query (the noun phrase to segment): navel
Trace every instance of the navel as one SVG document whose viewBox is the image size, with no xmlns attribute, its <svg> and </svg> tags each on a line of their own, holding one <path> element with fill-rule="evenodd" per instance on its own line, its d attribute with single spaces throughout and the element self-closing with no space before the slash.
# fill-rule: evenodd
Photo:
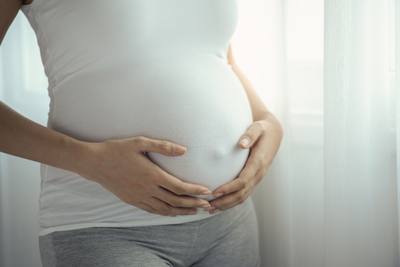
<svg viewBox="0 0 400 267">
<path fill-rule="evenodd" d="M 226 151 L 224 149 L 220 148 L 213 151 L 213 157 L 216 159 L 221 159 L 226 155 Z"/>
</svg>

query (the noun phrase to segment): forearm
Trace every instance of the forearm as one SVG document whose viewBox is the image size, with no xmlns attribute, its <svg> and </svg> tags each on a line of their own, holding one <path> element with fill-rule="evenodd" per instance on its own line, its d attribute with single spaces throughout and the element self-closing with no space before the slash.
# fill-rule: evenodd
<svg viewBox="0 0 400 267">
<path fill-rule="evenodd" d="M 0 101 L 0 151 L 9 154 L 49 165 L 71 171 L 75 171 L 80 163 L 79 156 L 83 156 L 83 148 L 84 143 L 41 125 L 33 121 L 28 119 L 12 109 Z"/>
<path fill-rule="evenodd" d="M 186 183 L 164 171 L 142 153 L 146 151 L 162 154 L 166 156 L 180 156 L 184 153 L 176 153 L 173 148 L 173 143 L 161 140 L 155 140 L 141 136 L 95 143 L 79 141 L 29 120 L 13 110 L 0 101 L 0 152 L 6 153 L 31 160 L 74 172 L 86 179 L 97 183 L 126 203 L 151 213 L 168 216 L 195 214 L 197 208 L 210 205 L 204 199 L 187 196 L 210 194 L 209 190 L 204 186 Z"/>
</svg>

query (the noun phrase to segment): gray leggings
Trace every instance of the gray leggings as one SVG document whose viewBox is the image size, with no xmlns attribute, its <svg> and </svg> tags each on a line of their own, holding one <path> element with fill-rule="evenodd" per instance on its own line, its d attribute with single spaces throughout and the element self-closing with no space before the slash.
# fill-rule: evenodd
<svg viewBox="0 0 400 267">
<path fill-rule="evenodd" d="M 38 237 L 42 262 L 44 267 L 68 267 L 72 266 L 121 267 L 156 267 L 167 266 L 182 267 L 186 266 L 207 267 L 215 266 L 222 267 L 226 266 L 233 267 L 259 267 L 258 231 L 256 217 L 252 201 L 249 197 L 245 202 L 233 208 L 220 212 L 213 216 L 197 221 L 179 224 L 150 226 L 109 228 L 105 227 L 89 228 L 67 231 L 54 232 L 50 234 Z"/>
</svg>

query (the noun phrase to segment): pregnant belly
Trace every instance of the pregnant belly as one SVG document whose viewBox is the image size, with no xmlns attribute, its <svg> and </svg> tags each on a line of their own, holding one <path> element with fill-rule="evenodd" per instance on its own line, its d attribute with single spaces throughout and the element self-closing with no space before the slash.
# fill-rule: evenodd
<svg viewBox="0 0 400 267">
<path fill-rule="evenodd" d="M 212 191 L 237 177 L 244 166 L 250 151 L 238 147 L 238 141 L 253 121 L 249 101 L 242 85 L 226 61 L 214 55 L 203 55 L 171 60 L 161 60 L 154 63 L 122 64 L 117 67 L 108 67 L 107 71 L 98 70 L 80 75 L 73 76 L 53 89 L 53 103 L 49 120 L 49 127 L 80 140 L 94 142 L 138 136 L 143 136 L 154 139 L 169 141 L 186 147 L 187 151 L 183 156 L 171 157 L 151 152 L 147 152 L 148 158 L 168 173 L 186 182 L 204 185 Z"/>
</svg>

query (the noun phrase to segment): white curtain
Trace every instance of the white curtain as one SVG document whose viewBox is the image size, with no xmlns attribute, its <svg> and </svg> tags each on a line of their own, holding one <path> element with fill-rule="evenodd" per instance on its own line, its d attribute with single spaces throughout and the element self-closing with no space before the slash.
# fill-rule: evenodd
<svg viewBox="0 0 400 267">
<path fill-rule="evenodd" d="M 395 117 L 395 66 L 390 64 L 394 54 L 389 48 L 391 16 L 395 14 L 389 12 L 393 2 L 377 0 L 361 1 L 335 0 L 337 1 L 326 1 L 325 24 L 324 103 L 324 177 L 325 251 L 327 266 L 399 266 L 398 250 L 397 193 L 396 168 L 396 140 L 395 129 L 396 121 L 400 124 L 400 117 Z"/>
<path fill-rule="evenodd" d="M 252 196 L 256 206 L 259 224 L 262 267 L 375 267 L 400 266 L 399 253 L 400 161 L 397 157 L 400 147 L 400 90 L 400 71 L 395 66 L 400 66 L 400 0 L 282 0 L 239 0 L 239 23 L 232 41 L 233 53 L 237 63 L 250 80 L 269 110 L 278 117 L 284 127 L 284 138 L 279 151 L 263 181 L 257 186 Z M 36 236 L 36 216 L 39 182 L 39 169 L 35 163 L 2 154 L 0 158 L 0 233 L 1 243 L 0 266 L 40 266 Z M 9 32 L 0 51 L 0 99 L 30 118 L 45 125 L 48 107 L 48 98 L 42 77 L 44 73 L 36 50 L 29 50 L 36 41 L 25 18 L 20 13 Z"/>
<path fill-rule="evenodd" d="M 376 0 L 311 0 L 262 1 L 248 0 L 242 3 L 242 11 L 247 12 L 242 18 L 242 31 L 255 30 L 250 34 L 240 36 L 238 31 L 233 47 L 245 60 L 238 62 L 255 86 L 266 105 L 282 122 L 285 133 L 281 148 L 269 171 L 253 194 L 259 217 L 263 266 L 325 267 L 371 267 L 400 266 L 399 257 L 398 188 L 396 175 L 398 171 L 396 144 L 396 121 L 400 126 L 400 79 L 396 95 L 395 49 L 397 51 L 399 67 L 400 41 L 400 21 L 400 1 Z M 254 25 L 264 25 L 260 29 Z M 398 23 L 395 31 L 395 19 Z"/>
</svg>

